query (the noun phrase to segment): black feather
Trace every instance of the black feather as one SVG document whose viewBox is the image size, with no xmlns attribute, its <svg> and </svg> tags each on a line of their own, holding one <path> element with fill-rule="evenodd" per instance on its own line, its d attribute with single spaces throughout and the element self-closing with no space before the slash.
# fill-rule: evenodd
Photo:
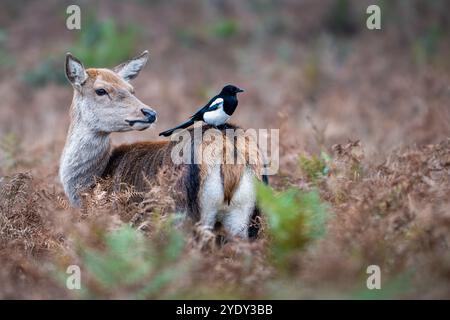
<svg viewBox="0 0 450 320">
<path fill-rule="evenodd" d="M 192 125 L 195 122 L 191 119 L 187 121 L 174 128 L 164 131 L 160 133 L 159 132 L 159 136 L 166 136 L 166 137 L 171 135 L 174 131 L 180 129 L 184 129 Z"/>
</svg>

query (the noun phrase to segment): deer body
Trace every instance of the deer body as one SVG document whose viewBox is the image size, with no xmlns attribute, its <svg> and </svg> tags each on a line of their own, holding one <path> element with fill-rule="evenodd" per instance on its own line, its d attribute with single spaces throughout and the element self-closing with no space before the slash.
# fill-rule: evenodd
<svg viewBox="0 0 450 320">
<path fill-rule="evenodd" d="M 136 76 L 147 61 L 148 53 L 144 52 L 140 56 L 120 65 L 113 70 L 105 69 L 85 69 L 81 62 L 69 54 L 66 60 L 66 74 L 75 89 L 71 109 L 71 123 L 60 163 L 59 176 L 71 204 L 78 207 L 82 205 L 80 193 L 89 189 L 94 184 L 97 177 L 112 179 L 116 187 L 124 183 L 134 187 L 138 192 L 148 188 L 145 179 L 153 179 L 162 169 L 180 173 L 179 177 L 175 183 L 181 194 L 177 204 L 183 210 L 204 226 L 212 229 L 217 221 L 221 221 L 231 236 L 247 237 L 250 219 L 255 210 L 254 176 L 258 177 L 252 167 L 244 165 L 221 165 L 216 155 L 199 164 L 188 164 L 176 165 L 172 162 L 171 153 L 175 143 L 170 141 L 135 143 L 112 148 L 109 133 L 148 129 L 156 120 L 156 112 L 144 104 L 135 97 L 133 88 L 128 82 Z M 223 133 L 218 132 L 217 136 L 225 139 Z"/>
</svg>

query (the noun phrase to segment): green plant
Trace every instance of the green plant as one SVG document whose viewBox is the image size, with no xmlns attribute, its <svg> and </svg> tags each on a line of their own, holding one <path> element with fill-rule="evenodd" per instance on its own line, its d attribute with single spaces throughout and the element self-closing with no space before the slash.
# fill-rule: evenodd
<svg viewBox="0 0 450 320">
<path fill-rule="evenodd" d="M 438 25 L 434 25 L 425 30 L 425 32 L 416 39 L 412 46 L 413 57 L 416 63 L 426 63 L 435 58 L 438 52 L 440 40 L 443 38 L 443 33 Z"/>
<path fill-rule="evenodd" d="M 132 57 L 135 53 L 136 40 L 138 32 L 136 27 L 131 25 L 126 28 L 119 28 L 113 20 L 109 19 L 105 21 L 100 21 L 88 16 L 86 24 L 83 26 L 83 30 L 70 50 L 75 56 L 81 60 L 86 67 L 99 66 L 112 67 L 117 64 Z M 41 62 L 23 76 L 24 82 L 28 85 L 35 87 L 40 87 L 50 83 L 54 83 L 61 84 L 65 83 L 65 77 L 60 60 L 63 55 L 62 53 L 56 57 L 51 56 L 42 60 Z"/>
<path fill-rule="evenodd" d="M 269 229 L 268 231 L 271 239 L 272 255 L 276 263 L 283 264 L 290 255 L 297 252 L 302 249 L 311 241 L 319 238 L 323 236 L 325 232 L 325 224 L 327 216 L 327 210 L 325 204 L 321 201 L 317 191 L 303 192 L 297 189 L 292 188 L 287 191 L 276 193 L 269 187 L 261 183 L 257 186 L 257 198 L 259 207 L 264 211 L 268 218 Z"/>
<path fill-rule="evenodd" d="M 104 236 L 102 240 L 102 250 L 88 246 L 81 246 L 82 263 L 90 278 L 87 288 L 84 293 L 87 297 L 99 297 L 112 296 L 119 291 L 122 297 L 137 299 L 163 296 L 162 290 L 168 285 L 175 282 L 179 277 L 183 276 L 187 266 L 176 264 L 184 248 L 184 236 L 176 230 L 165 230 L 164 241 L 150 241 L 138 231 L 128 226 L 124 226 L 119 229 Z"/>
<path fill-rule="evenodd" d="M 327 174 L 328 170 L 327 161 L 331 161 L 329 157 L 326 153 L 322 153 L 321 158 L 315 155 L 308 157 L 301 154 L 299 158 L 299 163 L 302 170 L 306 175 L 310 181 L 315 182 L 320 178 Z"/>
<path fill-rule="evenodd" d="M 229 38 L 235 35 L 238 31 L 239 27 L 236 21 L 231 19 L 227 19 L 223 18 L 224 19 L 220 19 L 214 23 L 211 27 L 211 33 L 214 37 L 221 38 Z"/>
<path fill-rule="evenodd" d="M 125 28 L 120 28 L 113 20 L 109 19 L 101 21 L 88 17 L 86 24 L 83 28 L 83 32 L 81 32 L 79 37 L 71 49 L 73 54 L 83 61 L 86 67 L 93 66 L 113 66 L 124 60 L 129 59 L 134 53 L 138 31 L 136 26 L 130 25 Z"/>
<path fill-rule="evenodd" d="M 40 87 L 44 86 L 49 83 L 54 83 L 61 84 L 65 83 L 65 77 L 64 72 L 62 67 L 61 69 L 61 62 L 58 62 L 54 57 L 49 57 L 40 62 L 35 68 L 27 72 L 23 75 L 23 79 L 26 84 L 33 87 Z"/>
<path fill-rule="evenodd" d="M 236 35 L 239 30 L 239 25 L 235 20 L 222 18 L 216 20 L 212 23 L 205 24 L 200 26 L 192 25 L 183 25 L 182 27 L 178 27 L 174 29 L 174 35 L 180 44 L 186 47 L 193 47 L 202 43 L 207 43 L 213 39 L 227 39 L 232 37 Z"/>
</svg>

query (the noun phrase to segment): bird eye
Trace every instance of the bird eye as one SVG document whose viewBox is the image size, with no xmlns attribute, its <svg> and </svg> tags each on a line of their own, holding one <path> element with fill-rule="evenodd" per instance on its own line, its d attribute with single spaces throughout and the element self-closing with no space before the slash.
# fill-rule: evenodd
<svg viewBox="0 0 450 320">
<path fill-rule="evenodd" d="M 95 91 L 97 95 L 102 96 L 108 93 L 107 92 L 105 89 L 96 89 Z"/>
</svg>

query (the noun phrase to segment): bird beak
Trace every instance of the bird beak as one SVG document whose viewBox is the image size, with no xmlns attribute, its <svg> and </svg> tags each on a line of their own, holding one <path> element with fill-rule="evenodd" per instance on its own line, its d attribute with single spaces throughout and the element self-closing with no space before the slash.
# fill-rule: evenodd
<svg viewBox="0 0 450 320">
<path fill-rule="evenodd" d="M 237 90 L 238 93 L 243 92 L 244 92 L 244 90 L 239 88 Z"/>
</svg>

